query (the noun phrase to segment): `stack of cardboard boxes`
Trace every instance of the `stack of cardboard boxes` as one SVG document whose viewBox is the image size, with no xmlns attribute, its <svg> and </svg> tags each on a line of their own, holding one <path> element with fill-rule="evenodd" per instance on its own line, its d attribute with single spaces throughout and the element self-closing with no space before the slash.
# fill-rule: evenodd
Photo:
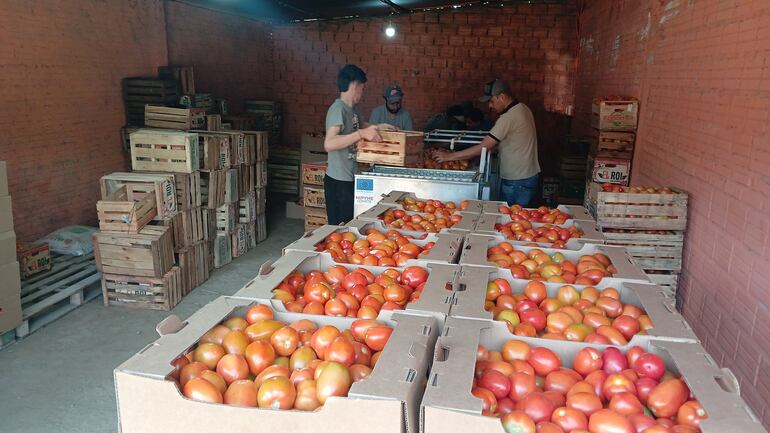
<svg viewBox="0 0 770 433">
<path fill-rule="evenodd" d="M 5 340 L 2 335 L 18 326 L 21 322 L 21 311 L 20 292 L 21 288 L 19 264 L 16 259 L 16 238 L 14 230 L 11 201 L 8 186 L 6 161 L 0 161 L 0 348 L 4 345 Z"/>
<path fill-rule="evenodd" d="M 324 184 L 324 180 L 327 164 L 327 154 L 323 148 L 324 134 L 305 133 L 302 138 L 301 148 L 302 178 L 301 176 L 302 186 L 301 193 L 303 198 L 305 229 L 310 230 L 327 224 Z"/>
<path fill-rule="evenodd" d="M 591 125 L 594 130 L 591 142 L 591 149 L 588 160 L 588 189 L 591 183 L 611 183 L 625 186 L 629 186 L 630 174 L 638 117 L 638 101 L 634 98 L 611 97 L 595 100 L 592 106 L 592 112 Z"/>
</svg>

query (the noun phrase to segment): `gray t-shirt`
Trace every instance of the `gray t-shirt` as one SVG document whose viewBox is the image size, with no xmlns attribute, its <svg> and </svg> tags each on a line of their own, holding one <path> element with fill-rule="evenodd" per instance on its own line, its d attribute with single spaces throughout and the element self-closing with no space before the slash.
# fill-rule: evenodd
<svg viewBox="0 0 770 433">
<path fill-rule="evenodd" d="M 344 103 L 341 99 L 337 99 L 328 109 L 326 119 L 326 129 L 336 126 L 341 126 L 339 134 L 344 135 L 352 133 L 359 129 L 362 116 L 356 107 L 351 107 Z M 347 148 L 339 150 L 328 152 L 328 160 L 327 175 L 336 180 L 353 182 L 355 173 L 357 166 L 355 158 L 356 154 L 356 146 L 352 145 Z"/>
<path fill-rule="evenodd" d="M 387 123 L 401 130 L 405 130 L 409 131 L 413 130 L 413 125 L 412 118 L 409 112 L 404 109 L 399 110 L 396 114 L 390 113 L 384 104 L 373 109 L 369 119 L 370 124 L 375 124 Z"/>
</svg>

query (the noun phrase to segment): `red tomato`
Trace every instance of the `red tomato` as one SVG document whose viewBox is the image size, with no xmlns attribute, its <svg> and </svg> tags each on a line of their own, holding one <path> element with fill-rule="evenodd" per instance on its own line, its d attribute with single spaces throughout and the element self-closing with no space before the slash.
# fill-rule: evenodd
<svg viewBox="0 0 770 433">
<path fill-rule="evenodd" d="M 588 420 L 585 414 L 578 410 L 567 407 L 559 407 L 553 413 L 551 419 L 552 422 L 560 427 L 566 432 L 570 432 L 574 430 L 586 430 L 588 427 Z"/>
<path fill-rule="evenodd" d="M 705 419 L 707 419 L 707 415 L 705 411 L 697 400 L 691 400 L 684 403 L 677 412 L 676 423 L 684 425 L 700 429 L 700 422 Z"/>
<path fill-rule="evenodd" d="M 636 414 L 643 414 L 644 410 L 644 407 L 637 397 L 633 394 L 629 392 L 624 392 L 613 395 L 611 399 L 608 408 L 620 414 L 628 416 Z"/>
<path fill-rule="evenodd" d="M 494 394 L 489 390 L 481 387 L 477 387 L 472 389 L 471 393 L 476 397 L 482 400 L 482 413 L 485 415 L 490 415 L 494 414 L 497 410 L 497 400 Z"/>
<path fill-rule="evenodd" d="M 534 422 L 549 421 L 555 409 L 553 402 L 542 393 L 538 392 L 530 394 L 522 400 L 517 403 L 517 409 L 527 414 Z"/>
<path fill-rule="evenodd" d="M 608 347 L 602 352 L 603 370 L 608 374 L 618 373 L 628 368 L 628 362 L 626 357 L 620 350 L 615 347 Z"/>
<path fill-rule="evenodd" d="M 421 267 L 417 266 L 410 266 L 405 269 L 401 275 L 401 283 L 413 288 L 417 287 L 421 284 L 427 281 L 429 275 L 427 270 Z"/>
<path fill-rule="evenodd" d="M 542 310 L 536 309 L 529 309 L 531 310 L 526 310 L 520 313 L 519 314 L 521 322 L 528 323 L 534 327 L 537 331 L 541 331 L 546 328 L 547 319 L 546 315 Z"/>
<path fill-rule="evenodd" d="M 321 327 L 313 333 L 311 340 L 311 346 L 318 356 L 323 359 L 325 356 L 325 351 L 334 340 L 340 335 L 340 331 L 335 327 L 330 325 L 326 325 Z"/>
<path fill-rule="evenodd" d="M 637 390 L 637 396 L 642 404 L 646 405 L 648 397 L 652 390 L 657 386 L 659 382 L 653 379 L 646 377 L 640 377 L 635 383 Z"/>
<path fill-rule="evenodd" d="M 549 349 L 542 347 L 534 347 L 531 351 L 527 361 L 533 368 L 538 376 L 546 376 L 553 371 L 558 370 L 561 366 L 561 359 L 553 352 Z"/>
<path fill-rule="evenodd" d="M 636 395 L 636 388 L 633 382 L 626 376 L 620 373 L 615 373 L 608 376 L 602 386 L 602 393 L 606 400 L 611 400 L 616 395 L 621 393 L 628 392 Z"/>
<path fill-rule="evenodd" d="M 299 334 L 293 327 L 286 326 L 280 329 L 279 329 L 272 334 L 270 338 L 270 342 L 278 355 L 281 356 L 290 356 L 297 348 L 299 344 Z"/>
<path fill-rule="evenodd" d="M 183 389 L 187 382 L 196 377 L 200 376 L 202 372 L 208 370 L 208 367 L 204 364 L 200 362 L 192 362 L 181 368 L 179 375 L 179 385 Z"/>
<path fill-rule="evenodd" d="M 580 350 L 576 355 L 573 362 L 573 369 L 583 376 L 587 376 L 589 374 L 602 368 L 603 364 L 603 358 L 601 353 L 595 348 L 588 347 Z"/>
<path fill-rule="evenodd" d="M 273 319 L 273 312 L 271 308 L 266 305 L 259 304 L 254 306 L 250 307 L 245 316 L 246 321 L 251 324 L 264 320 L 269 320 Z"/>
<path fill-rule="evenodd" d="M 214 370 L 218 362 L 225 354 L 225 350 L 221 345 L 212 343 L 205 343 L 199 345 L 194 351 L 193 359 L 197 362 L 201 362 L 206 365 L 209 369 Z"/>
<path fill-rule="evenodd" d="M 347 367 L 351 366 L 354 363 L 356 355 L 355 349 L 351 341 L 342 336 L 337 336 L 327 348 L 324 355 L 324 360 L 329 361 L 337 362 Z"/>
<path fill-rule="evenodd" d="M 247 346 L 244 356 L 248 364 L 251 374 L 256 375 L 260 374 L 264 369 L 273 364 L 275 357 L 275 351 L 272 345 L 268 342 L 263 340 L 253 342 Z"/>
<path fill-rule="evenodd" d="M 592 433 L 634 433 L 636 432 L 630 420 L 626 417 L 608 409 L 601 409 L 593 414 L 589 419 L 588 430 Z"/>
<path fill-rule="evenodd" d="M 257 389 L 253 381 L 249 380 L 238 380 L 231 383 L 224 394 L 224 404 L 251 407 L 257 407 L 258 403 L 257 394 Z"/>
<path fill-rule="evenodd" d="M 603 408 L 602 400 L 593 393 L 580 392 L 574 394 L 568 395 L 566 402 L 567 407 L 578 410 L 588 416 L 592 415 L 595 412 Z"/>
<path fill-rule="evenodd" d="M 679 409 L 688 399 L 690 392 L 688 388 L 682 380 L 678 379 L 669 379 L 662 382 L 652 390 L 647 399 L 647 405 L 652 413 L 658 418 L 668 418 L 676 415 Z"/>
<path fill-rule="evenodd" d="M 564 395 L 568 392 L 570 388 L 582 379 L 582 377 L 578 378 L 563 369 L 561 370 L 553 371 L 546 376 L 544 384 L 544 391 L 555 391 Z"/>
<path fill-rule="evenodd" d="M 291 409 L 294 405 L 296 394 L 296 390 L 294 386 L 291 382 L 288 377 L 280 376 L 275 376 L 265 380 L 260 386 L 257 394 L 258 406 L 263 408 L 282 409 Z"/>
<path fill-rule="evenodd" d="M 628 361 L 628 365 L 633 368 L 633 366 L 636 361 L 641 355 L 645 354 L 645 352 L 640 346 L 634 346 L 626 351 L 626 356 Z"/>
<path fill-rule="evenodd" d="M 515 410 L 515 404 L 510 398 L 504 397 L 506 398 L 498 399 L 498 414 L 503 415 L 507 414 Z"/>
<path fill-rule="evenodd" d="M 215 385 L 203 378 L 199 377 L 194 377 L 187 382 L 184 386 L 183 391 L 184 396 L 193 400 L 211 403 L 223 403 L 223 397 Z"/>
<path fill-rule="evenodd" d="M 638 320 L 630 316 L 625 315 L 621 315 L 613 321 L 611 326 L 618 330 L 626 339 L 630 339 L 640 331 L 640 324 Z"/>
<path fill-rule="evenodd" d="M 501 421 L 506 432 L 507 433 L 536 433 L 536 426 L 534 421 L 525 413 L 519 410 L 515 410 L 502 417 Z"/>
<path fill-rule="evenodd" d="M 511 390 L 511 382 L 507 376 L 493 369 L 487 369 L 480 377 L 478 380 L 478 386 L 487 389 L 493 393 L 498 400 L 507 396 L 508 396 Z"/>
<path fill-rule="evenodd" d="M 641 376 L 650 378 L 656 380 L 656 381 L 661 379 L 666 370 L 665 364 L 659 356 L 649 353 L 645 353 L 637 358 L 633 364 L 633 369 Z"/>
<path fill-rule="evenodd" d="M 229 384 L 238 380 L 246 379 L 248 376 L 250 371 L 249 366 L 245 358 L 241 355 L 227 354 L 219 360 L 215 371 L 222 377 L 227 384 Z"/>
<path fill-rule="evenodd" d="M 323 369 L 316 379 L 317 398 L 320 404 L 324 404 L 329 397 L 336 396 L 346 396 L 351 385 L 352 379 L 348 370 L 344 365 L 336 362 L 329 362 Z"/>
<path fill-rule="evenodd" d="M 531 351 L 531 347 L 525 342 L 518 340 L 508 340 L 503 346 L 501 351 L 503 359 L 508 362 L 515 360 L 519 360 L 526 361 L 529 356 Z"/>
<path fill-rule="evenodd" d="M 636 433 L 641 433 L 645 432 L 649 428 L 657 425 L 654 419 L 644 414 L 635 414 L 628 417 L 635 429 Z"/>
<path fill-rule="evenodd" d="M 298 410 L 311 411 L 317 409 L 321 405 L 317 397 L 316 380 L 307 380 L 296 384 L 296 390 L 297 394 L 294 405 L 294 408 Z"/>
<path fill-rule="evenodd" d="M 174 366 L 174 369 L 170 375 L 170 377 L 176 380 L 179 380 L 179 375 L 183 367 L 189 364 L 191 361 L 184 356 L 179 356 L 172 361 L 170 365 Z"/>
<path fill-rule="evenodd" d="M 369 328 L 366 332 L 365 337 L 365 341 L 366 345 L 370 347 L 374 351 L 379 351 L 383 350 L 385 346 L 393 331 L 393 329 L 387 326 L 376 326 Z"/>
<path fill-rule="evenodd" d="M 538 390 L 534 375 L 521 372 L 516 372 L 510 378 L 511 382 L 510 399 L 515 402 L 518 402 L 522 400 L 528 395 Z"/>
</svg>

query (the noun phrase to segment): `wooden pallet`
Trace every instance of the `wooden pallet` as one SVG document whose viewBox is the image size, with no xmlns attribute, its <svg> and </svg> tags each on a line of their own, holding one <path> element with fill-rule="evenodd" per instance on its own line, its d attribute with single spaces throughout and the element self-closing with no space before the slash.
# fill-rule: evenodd
<svg viewBox="0 0 770 433">
<path fill-rule="evenodd" d="M 225 204 L 226 178 L 227 175 L 226 170 L 215 170 L 205 171 L 201 171 L 201 190 L 202 206 L 212 209 L 218 208 Z"/>
<path fill-rule="evenodd" d="M 609 232 L 604 229 L 603 234 L 606 240 L 606 244 L 625 247 L 636 263 L 644 270 L 680 272 L 682 265 L 682 259 L 684 236 L 684 232 L 670 232 L 666 234 L 651 234 L 640 231 L 629 231 L 622 233 Z"/>
<path fill-rule="evenodd" d="M 591 154 L 597 157 L 615 158 L 626 159 L 631 159 L 633 156 L 635 137 L 635 133 L 631 132 L 596 131 L 596 137 L 591 144 Z"/>
<path fill-rule="evenodd" d="M 54 255 L 52 259 L 52 270 L 39 274 L 23 282 L 21 286 L 22 321 L 15 331 L 17 337 L 22 338 L 50 323 L 98 296 L 102 292 L 97 288 L 101 275 L 97 270 L 93 253 L 82 256 L 68 256 Z"/>
<path fill-rule="evenodd" d="M 183 295 L 186 295 L 195 288 L 199 286 L 209 278 L 208 259 L 208 242 L 201 241 L 178 252 L 177 257 L 178 265 L 181 271 L 182 289 Z"/>
<path fill-rule="evenodd" d="M 169 227 L 149 225 L 142 229 L 139 234 L 117 234 L 101 232 L 94 233 L 94 253 L 96 260 L 96 265 L 100 272 L 108 274 L 155 277 L 163 277 L 171 268 L 174 264 L 174 245 L 173 232 Z"/>
<path fill-rule="evenodd" d="M 178 304 L 183 297 L 181 277 L 181 269 L 177 266 L 173 266 L 169 271 L 160 277 L 148 277 L 107 274 L 102 275 L 102 292 L 105 306 L 120 306 L 129 308 L 159 310 L 168 311 Z"/>
<path fill-rule="evenodd" d="M 184 173 L 192 173 L 199 170 L 199 161 L 198 136 L 194 133 L 166 130 L 155 130 L 143 129 L 131 134 L 130 138 L 131 144 L 131 159 L 133 171 L 154 171 Z"/>
<path fill-rule="evenodd" d="M 104 200 L 99 200 L 96 205 L 99 222 L 99 228 L 103 231 L 107 231 L 123 233 L 138 233 L 140 230 L 157 216 L 157 202 L 155 192 L 152 191 L 146 194 L 137 201 L 128 198 L 127 188 L 125 185 L 112 193 Z"/>
<path fill-rule="evenodd" d="M 183 130 L 195 129 L 204 127 L 205 123 L 205 113 L 203 109 L 197 108 L 175 108 L 160 106 L 146 105 L 144 114 L 145 118 L 145 126 L 156 128 Z"/>
<path fill-rule="evenodd" d="M 673 188 L 674 194 L 638 194 L 605 192 L 601 190 L 601 186 L 595 183 L 588 183 L 586 206 L 593 210 L 599 227 L 646 230 L 664 230 L 681 231 L 686 229 L 688 193 Z"/>
<path fill-rule="evenodd" d="M 420 162 L 422 158 L 424 145 L 423 140 L 423 133 L 419 132 L 403 132 L 381 131 L 382 142 L 370 142 L 362 139 L 357 144 L 357 158 L 358 163 L 380 164 L 398 166 L 404 166 Z"/>
<path fill-rule="evenodd" d="M 126 187 L 127 198 L 132 201 L 139 201 L 148 193 L 153 192 L 156 197 L 157 220 L 169 218 L 177 212 L 177 200 L 175 182 L 175 178 L 173 174 L 165 173 L 160 174 L 115 172 L 104 176 L 100 179 L 101 199 L 106 200 L 116 191 L 121 188 Z"/>
</svg>

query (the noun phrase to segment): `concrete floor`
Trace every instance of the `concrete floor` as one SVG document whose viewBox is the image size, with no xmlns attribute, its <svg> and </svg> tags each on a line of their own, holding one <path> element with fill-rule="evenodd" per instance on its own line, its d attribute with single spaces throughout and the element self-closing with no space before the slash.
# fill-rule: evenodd
<svg viewBox="0 0 770 433">
<path fill-rule="evenodd" d="M 154 326 L 170 312 L 138 310 L 103 306 L 102 297 L 98 298 L 10 346 L 0 351 L 0 433 L 50 433 L 105 433 L 118 431 L 113 374 L 113 369 L 158 337 Z M 184 319 L 219 296 L 233 294 L 256 274 L 260 265 L 270 259 L 274 260 L 281 255 L 281 249 L 303 234 L 303 221 L 284 219 L 282 211 L 271 214 L 268 225 L 269 235 L 267 240 L 245 255 L 223 268 L 213 272 L 209 280 L 186 296 L 171 312 Z"/>
</svg>

